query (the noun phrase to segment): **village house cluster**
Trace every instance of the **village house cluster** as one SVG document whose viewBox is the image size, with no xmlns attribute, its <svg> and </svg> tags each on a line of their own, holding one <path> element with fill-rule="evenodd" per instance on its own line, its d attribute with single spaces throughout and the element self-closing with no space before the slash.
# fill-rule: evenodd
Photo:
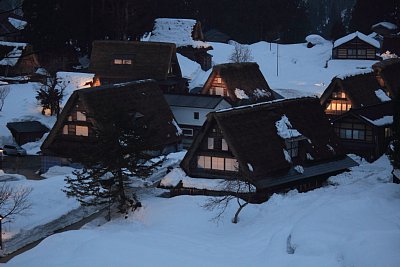
<svg viewBox="0 0 400 267">
<path fill-rule="evenodd" d="M 346 154 L 353 153 L 372 161 L 386 152 L 392 136 L 393 110 L 393 99 L 400 91 L 400 59 L 396 58 L 382 60 L 373 65 L 373 72 L 349 76 L 332 77 L 331 83 L 319 99 L 310 97 L 286 99 L 270 88 L 257 63 L 245 62 L 212 65 L 212 57 L 208 52 L 213 47 L 205 41 L 200 22 L 189 19 L 160 19 L 155 19 L 153 32 L 143 41 L 120 41 L 100 40 L 94 42 L 88 72 L 95 73 L 91 88 L 77 90 L 72 94 L 42 146 L 42 173 L 55 165 L 73 165 L 78 163 L 71 160 L 76 153 L 85 153 L 85 149 L 96 144 L 96 111 L 101 105 L 117 106 L 132 115 L 132 120 L 146 120 L 152 130 L 148 152 L 155 156 L 177 151 L 183 148 L 189 150 L 181 163 L 182 170 L 191 178 L 242 180 L 250 183 L 255 189 L 256 196 L 252 201 L 261 202 L 274 192 L 296 188 L 300 191 L 306 191 L 319 186 L 331 175 L 344 171 L 357 164 Z M 397 27 L 388 23 L 380 23 L 372 27 L 373 34 L 366 35 L 357 31 L 335 41 L 332 50 L 332 59 L 380 60 L 379 55 L 387 51 L 399 54 L 400 40 Z M 40 80 L 44 74 L 39 70 L 42 65 L 29 44 L 19 43 L 16 35 L 14 39 L 0 41 L 1 56 L 0 71 L 4 81 L 13 81 L 17 79 Z M 212 70 L 203 87 L 189 91 L 187 79 L 183 77 L 176 53 L 198 62 L 203 70 Z M 36 140 L 49 130 L 37 122 L 11 123 L 7 124 L 17 143 L 22 144 Z M 163 185 L 174 194 L 214 194 L 202 189 L 185 187 L 183 183 L 172 185 Z M 64 67 L 74 60 L 64 57 Z"/>
</svg>

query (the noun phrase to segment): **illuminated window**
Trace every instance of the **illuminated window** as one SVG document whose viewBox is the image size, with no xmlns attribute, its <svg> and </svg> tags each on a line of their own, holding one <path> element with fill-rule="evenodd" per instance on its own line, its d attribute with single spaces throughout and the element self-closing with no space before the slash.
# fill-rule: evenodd
<svg viewBox="0 0 400 267">
<path fill-rule="evenodd" d="M 68 125 L 64 125 L 63 128 L 63 133 L 64 135 L 68 135 L 69 134 Z"/>
<path fill-rule="evenodd" d="M 86 115 L 83 113 L 79 111 L 77 111 L 77 120 L 80 121 L 86 121 Z"/>
<path fill-rule="evenodd" d="M 197 166 L 198 168 L 207 169 L 211 169 L 211 157 L 205 156 L 198 156 Z"/>
<path fill-rule="evenodd" d="M 230 171 L 238 171 L 238 167 L 239 168 L 237 160 L 232 158 L 225 158 L 225 170 Z"/>
<path fill-rule="evenodd" d="M 214 149 L 214 138 L 209 137 L 208 139 L 207 146 L 208 149 Z"/>
<path fill-rule="evenodd" d="M 392 129 L 388 127 L 386 127 L 385 130 L 385 138 L 392 137 Z"/>
<path fill-rule="evenodd" d="M 123 60 L 121 59 L 114 59 L 114 64 L 117 65 L 122 65 L 123 64 Z"/>
<path fill-rule="evenodd" d="M 122 62 L 122 64 L 127 65 L 131 65 L 132 64 L 132 60 L 130 59 L 124 59 Z"/>
<path fill-rule="evenodd" d="M 215 94 L 217 95 L 224 96 L 224 88 L 222 87 L 217 87 L 215 88 L 216 92 Z"/>
<path fill-rule="evenodd" d="M 224 151 L 228 151 L 228 146 L 225 139 L 222 139 L 221 143 L 222 141 L 222 150 Z"/>
<path fill-rule="evenodd" d="M 221 77 L 217 77 L 215 80 L 216 83 L 221 84 L 222 82 L 222 78 Z"/>
<path fill-rule="evenodd" d="M 224 158 L 214 157 L 212 157 L 212 169 L 217 170 L 224 170 Z"/>
<path fill-rule="evenodd" d="M 88 136 L 88 127 L 86 126 L 76 126 L 76 135 L 79 136 Z"/>
</svg>

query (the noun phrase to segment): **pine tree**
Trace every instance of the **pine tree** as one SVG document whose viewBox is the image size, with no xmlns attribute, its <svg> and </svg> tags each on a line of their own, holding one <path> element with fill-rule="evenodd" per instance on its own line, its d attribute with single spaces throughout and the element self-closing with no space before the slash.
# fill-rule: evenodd
<svg viewBox="0 0 400 267">
<path fill-rule="evenodd" d="M 129 208 L 133 208 L 138 201 L 134 191 L 130 186 L 130 178 L 134 176 L 142 178 L 148 177 L 153 171 L 155 164 L 148 164 L 148 161 L 151 157 L 143 151 L 150 149 L 147 138 L 151 133 L 144 118 L 138 118 L 137 113 L 127 113 L 126 111 L 114 106 L 107 108 L 100 108 L 96 110 L 96 116 L 93 118 L 96 123 L 94 128 L 96 133 L 97 145 L 89 149 L 86 154 L 75 159 L 84 165 L 84 169 L 75 171 L 72 176 L 65 178 L 68 185 L 65 191 L 68 196 L 76 197 L 81 204 L 90 206 L 108 204 L 110 205 L 117 204 L 118 210 L 122 213 L 127 213 Z"/>
<path fill-rule="evenodd" d="M 50 110 L 50 116 L 56 115 L 58 116 L 60 112 L 60 104 L 64 96 L 64 92 L 66 85 L 58 80 L 55 73 L 53 76 L 46 78 L 46 81 L 42 85 L 38 91 L 37 89 L 37 94 L 36 98 L 39 102 L 42 107 L 42 114 L 45 115 L 46 110 Z"/>
</svg>

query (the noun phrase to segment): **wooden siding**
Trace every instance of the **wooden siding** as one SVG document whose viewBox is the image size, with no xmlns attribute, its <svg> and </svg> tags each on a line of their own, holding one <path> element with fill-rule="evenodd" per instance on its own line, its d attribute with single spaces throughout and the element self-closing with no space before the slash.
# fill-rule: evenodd
<svg viewBox="0 0 400 267">
<path fill-rule="evenodd" d="M 354 39 L 337 47 L 333 49 L 333 59 L 368 59 L 373 60 L 378 59 L 377 55 L 376 55 L 379 51 L 378 49 L 371 45 L 365 42 L 358 38 L 354 38 Z"/>
</svg>

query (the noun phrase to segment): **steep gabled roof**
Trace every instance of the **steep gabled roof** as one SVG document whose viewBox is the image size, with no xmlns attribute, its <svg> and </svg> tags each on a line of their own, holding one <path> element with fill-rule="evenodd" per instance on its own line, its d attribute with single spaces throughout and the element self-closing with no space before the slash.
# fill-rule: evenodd
<svg viewBox="0 0 400 267">
<path fill-rule="evenodd" d="M 168 73 L 173 61 L 177 63 L 175 44 L 169 43 L 138 42 L 128 41 L 107 41 L 94 41 L 91 56 L 91 60 L 89 70 L 100 77 L 105 77 L 129 81 L 143 79 L 150 79 L 163 80 L 167 79 Z M 129 59 L 133 60 L 131 65 L 113 65 L 112 63 L 115 58 Z M 180 75 L 180 69 L 178 64 L 179 73 Z"/>
<path fill-rule="evenodd" d="M 305 140 L 306 149 L 313 159 L 313 160 L 305 164 L 313 165 L 318 163 L 337 160 L 345 156 L 342 151 L 338 140 L 329 121 L 323 111 L 317 98 L 300 98 L 269 102 L 224 110 L 210 113 L 206 122 L 183 160 L 181 166 L 188 173 L 190 161 L 195 155 L 210 128 L 216 125 L 221 129 L 224 138 L 233 154 L 238 161 L 241 169 L 245 176 L 254 183 L 270 178 L 287 174 L 291 167 L 291 163 L 285 158 L 284 150 L 286 149 L 285 141 L 278 132 L 276 123 L 286 116 L 294 129 L 301 133 Z"/>
<path fill-rule="evenodd" d="M 129 112 L 133 111 L 138 112 L 149 121 L 149 127 L 153 135 L 149 138 L 150 146 L 159 146 L 174 143 L 180 140 L 179 131 L 175 125 L 173 115 L 160 90 L 157 84 L 154 80 L 142 80 L 118 84 L 108 85 L 83 89 L 75 90 L 67 102 L 50 134 L 44 142 L 42 146 L 42 150 L 51 150 L 52 142 L 56 139 L 58 134 L 61 130 L 71 110 L 76 104 L 78 99 L 84 103 L 88 117 L 93 117 L 96 113 L 96 109 L 104 105 L 112 107 L 117 106 Z"/>
<path fill-rule="evenodd" d="M 333 92 L 339 90 L 343 90 L 351 101 L 354 107 L 359 107 L 373 105 L 382 103 L 382 100 L 377 96 L 376 91 L 382 88 L 381 87 L 372 71 L 371 73 L 361 74 L 346 77 L 342 79 L 338 77 L 333 78 L 330 84 L 327 88 L 322 95 L 320 99 L 321 104 L 325 104 Z"/>
<path fill-rule="evenodd" d="M 376 63 L 372 66 L 376 74 L 381 76 L 384 81 L 385 81 L 385 85 L 387 89 L 390 93 L 390 95 L 394 96 L 398 94 L 400 91 L 400 58 L 393 58 L 391 59 L 387 59 Z"/>
<path fill-rule="evenodd" d="M 219 104 L 223 101 L 225 101 L 223 97 L 221 96 L 215 96 L 195 94 L 189 94 L 185 95 L 179 94 L 164 94 L 164 96 L 167 102 L 170 106 L 182 107 L 197 108 L 210 109 L 214 109 Z"/>
<path fill-rule="evenodd" d="M 163 18 L 157 18 L 154 23 L 154 27 L 150 37 L 148 41 L 157 42 L 162 42 L 175 43 L 177 47 L 182 47 L 189 46 L 195 48 L 200 48 L 213 49 L 208 43 L 204 42 L 204 39 L 202 31 L 200 22 L 192 19 Z"/>
<path fill-rule="evenodd" d="M 380 47 L 380 42 L 360 32 L 356 31 L 356 32 L 349 34 L 341 38 L 337 39 L 334 43 L 333 48 L 335 48 L 356 38 L 358 38 L 363 41 L 379 49 Z"/>
<path fill-rule="evenodd" d="M 246 99 L 242 97 L 247 97 L 251 100 L 256 100 L 261 99 L 265 101 L 274 100 L 274 95 L 263 75 L 261 72 L 257 63 L 249 62 L 243 63 L 230 63 L 215 65 L 202 90 L 202 94 L 207 94 L 212 82 L 216 76 L 220 76 L 227 86 L 228 94 L 232 101 L 236 102 L 242 100 Z"/>
</svg>

